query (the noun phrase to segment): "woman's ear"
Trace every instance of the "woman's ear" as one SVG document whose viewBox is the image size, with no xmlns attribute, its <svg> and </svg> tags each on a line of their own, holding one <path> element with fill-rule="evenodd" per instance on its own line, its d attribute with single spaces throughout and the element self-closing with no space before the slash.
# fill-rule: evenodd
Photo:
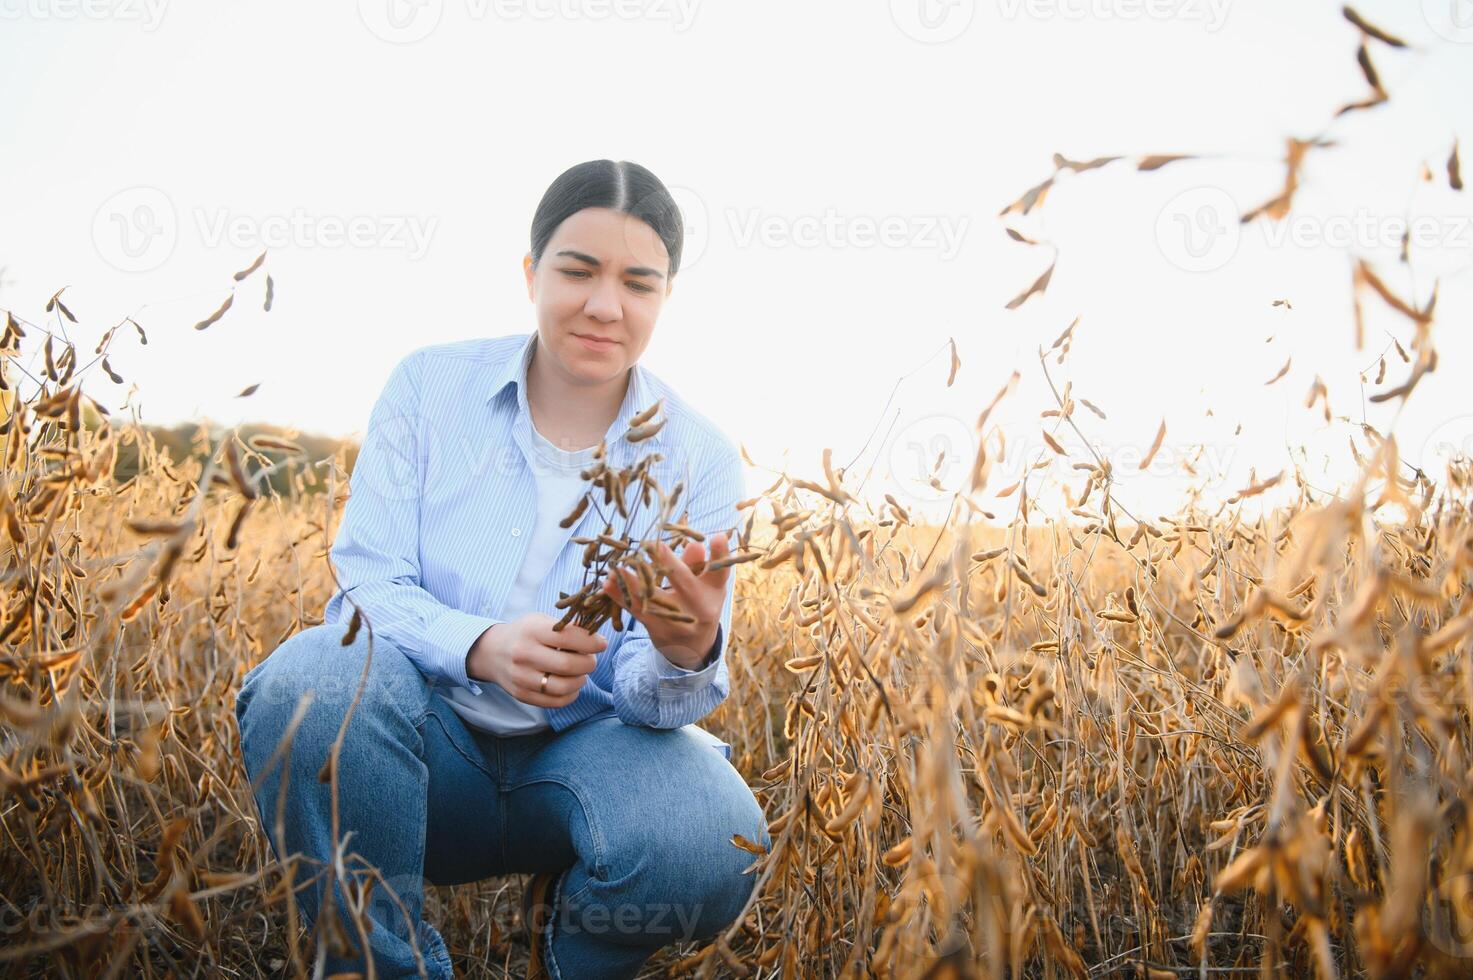
<svg viewBox="0 0 1473 980">
<path fill-rule="evenodd" d="M 524 257 L 523 262 L 526 281 L 529 299 L 535 300 L 534 280 L 535 276 L 535 269 L 532 256 L 529 251 Z"/>
</svg>

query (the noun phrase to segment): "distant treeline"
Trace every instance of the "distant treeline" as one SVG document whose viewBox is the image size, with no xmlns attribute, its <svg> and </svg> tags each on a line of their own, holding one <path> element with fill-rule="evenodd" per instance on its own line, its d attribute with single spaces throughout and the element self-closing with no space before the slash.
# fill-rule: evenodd
<svg viewBox="0 0 1473 980">
<path fill-rule="evenodd" d="M 326 491 L 328 467 L 317 463 L 343 452 L 345 472 L 351 472 L 359 451 L 358 442 L 310 434 L 292 432 L 277 426 L 262 424 L 243 424 L 237 427 L 242 440 L 249 445 L 258 434 L 294 443 L 305 451 L 305 455 L 292 455 L 291 464 L 266 475 L 265 483 L 282 495 L 300 492 L 314 494 Z M 186 458 L 207 459 L 229 432 L 231 428 L 187 423 L 171 427 L 142 425 L 160 452 L 165 453 L 171 466 L 182 463 Z M 137 474 L 142 459 L 137 443 L 127 441 L 120 445 L 114 475 L 121 482 Z M 259 449 L 260 453 L 276 463 L 289 455 L 275 449 Z M 265 466 L 258 460 L 248 466 L 252 473 L 259 472 Z"/>
</svg>

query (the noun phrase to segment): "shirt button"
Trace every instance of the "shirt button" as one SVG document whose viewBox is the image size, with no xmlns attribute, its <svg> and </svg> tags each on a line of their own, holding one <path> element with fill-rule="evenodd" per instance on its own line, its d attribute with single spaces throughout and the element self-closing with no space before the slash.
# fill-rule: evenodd
<svg viewBox="0 0 1473 980">
<path fill-rule="evenodd" d="M 513 527 L 510 532 L 513 537 L 519 536 L 521 532 L 519 528 Z"/>
</svg>

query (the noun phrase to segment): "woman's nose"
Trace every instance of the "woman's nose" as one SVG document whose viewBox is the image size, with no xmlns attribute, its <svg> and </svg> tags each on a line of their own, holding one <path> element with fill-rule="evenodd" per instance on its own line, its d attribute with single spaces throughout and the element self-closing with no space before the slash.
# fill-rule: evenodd
<svg viewBox="0 0 1473 980">
<path fill-rule="evenodd" d="M 608 322 L 618 321 L 623 316 L 617 293 L 617 282 L 610 279 L 599 279 L 585 306 L 585 312 L 591 317 Z"/>
</svg>

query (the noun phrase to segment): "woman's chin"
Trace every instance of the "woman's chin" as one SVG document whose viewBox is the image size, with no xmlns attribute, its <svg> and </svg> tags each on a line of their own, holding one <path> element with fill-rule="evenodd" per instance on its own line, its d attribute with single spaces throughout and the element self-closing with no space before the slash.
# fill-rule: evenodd
<svg viewBox="0 0 1473 980">
<path fill-rule="evenodd" d="M 620 376 L 625 368 L 622 359 L 611 357 L 591 357 L 576 353 L 566 361 L 570 375 L 581 381 L 592 385 L 608 382 Z"/>
</svg>

